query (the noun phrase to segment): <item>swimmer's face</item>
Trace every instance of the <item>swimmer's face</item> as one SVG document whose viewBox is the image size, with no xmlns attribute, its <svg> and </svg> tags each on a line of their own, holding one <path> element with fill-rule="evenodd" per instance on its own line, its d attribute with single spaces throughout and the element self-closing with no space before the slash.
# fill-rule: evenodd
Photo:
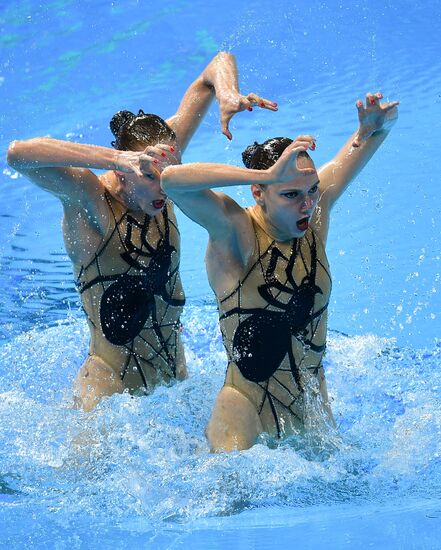
<svg viewBox="0 0 441 550">
<path fill-rule="evenodd" d="M 160 169 L 152 165 L 151 172 L 143 176 L 139 176 L 135 174 L 120 173 L 120 181 L 123 186 L 126 193 L 136 205 L 136 207 L 151 216 L 155 216 L 161 211 L 165 204 L 166 196 L 160 185 Z M 176 148 L 177 146 L 173 140 L 166 144 Z M 146 146 L 140 146 L 136 151 L 143 151 Z"/>
<path fill-rule="evenodd" d="M 252 185 L 252 193 L 257 203 L 262 209 L 266 219 L 286 240 L 303 236 L 308 228 L 319 198 L 319 182 L 317 172 L 306 176 L 299 176 L 288 182 L 264 186 Z M 308 158 L 308 166 L 298 166 L 301 168 L 314 166 Z"/>
<path fill-rule="evenodd" d="M 134 208 L 142 211 L 151 216 L 155 216 L 161 211 L 165 204 L 166 196 L 160 185 L 160 175 L 158 171 L 152 171 L 151 174 L 142 177 L 134 174 L 126 174 L 120 175 L 120 181 Z"/>
</svg>

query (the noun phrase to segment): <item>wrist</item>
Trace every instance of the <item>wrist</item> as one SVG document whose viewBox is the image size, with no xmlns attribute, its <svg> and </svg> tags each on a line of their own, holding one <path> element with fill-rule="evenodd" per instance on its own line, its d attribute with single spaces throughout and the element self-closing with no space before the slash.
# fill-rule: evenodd
<svg viewBox="0 0 441 550">
<path fill-rule="evenodd" d="M 236 87 L 232 86 L 227 88 L 215 88 L 215 94 L 217 102 L 220 104 L 223 102 L 228 101 L 226 102 L 236 101 L 240 99 L 240 95 Z"/>
<path fill-rule="evenodd" d="M 383 127 L 380 128 L 375 130 L 374 130 L 371 135 L 373 136 L 376 135 L 384 134 L 388 133 L 389 130 Z"/>
<path fill-rule="evenodd" d="M 119 170 L 121 169 L 120 162 L 121 152 L 118 150 L 114 150 L 113 153 L 111 161 L 113 168 L 111 169 L 115 170 Z"/>
</svg>

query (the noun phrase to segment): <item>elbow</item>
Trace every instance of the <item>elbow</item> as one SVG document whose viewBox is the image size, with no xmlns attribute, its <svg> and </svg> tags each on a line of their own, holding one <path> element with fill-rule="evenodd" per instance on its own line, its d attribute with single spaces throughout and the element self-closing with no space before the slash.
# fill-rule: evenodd
<svg viewBox="0 0 441 550">
<path fill-rule="evenodd" d="M 173 178 L 174 170 L 173 171 L 174 166 L 167 166 L 161 174 L 160 183 L 162 189 L 168 196 L 172 196 L 175 192 L 175 187 Z"/>
<path fill-rule="evenodd" d="M 7 163 L 13 168 L 19 171 L 24 165 L 34 147 L 39 145 L 45 138 L 36 138 L 28 140 L 15 140 L 12 142 L 10 144 L 7 151 Z"/>
<path fill-rule="evenodd" d="M 7 164 L 13 168 L 18 169 L 20 162 L 20 151 L 22 147 L 23 142 L 16 140 L 9 144 L 7 152 Z"/>
<path fill-rule="evenodd" d="M 230 59 L 234 60 L 235 58 L 234 54 L 225 51 L 221 51 L 217 54 L 216 58 L 217 57 L 220 59 L 224 58 L 225 59 Z"/>
<path fill-rule="evenodd" d="M 176 200 L 181 196 L 188 191 L 188 185 L 185 181 L 181 174 L 180 169 L 183 165 L 169 165 L 161 174 L 160 185 L 165 194 L 175 200 Z"/>
</svg>

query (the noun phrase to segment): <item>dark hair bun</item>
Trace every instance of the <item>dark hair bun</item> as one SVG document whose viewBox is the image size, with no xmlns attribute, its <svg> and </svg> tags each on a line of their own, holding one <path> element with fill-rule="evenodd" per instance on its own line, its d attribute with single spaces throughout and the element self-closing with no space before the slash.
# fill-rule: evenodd
<svg viewBox="0 0 441 550">
<path fill-rule="evenodd" d="M 279 137 L 273 138 L 266 141 L 261 145 L 256 142 L 246 148 L 242 155 L 243 162 L 246 167 L 252 169 L 264 170 L 270 167 L 279 159 L 283 152 L 292 142 L 291 138 Z"/>
<path fill-rule="evenodd" d="M 248 146 L 242 154 L 242 158 L 244 165 L 248 168 L 250 168 L 252 164 L 253 157 L 260 146 L 256 140 L 253 144 Z"/>
<path fill-rule="evenodd" d="M 112 118 L 109 125 L 112 132 L 115 137 L 118 137 L 118 135 L 122 126 L 130 122 L 136 118 L 136 115 L 130 111 L 126 110 L 123 110 L 116 113 Z"/>
</svg>

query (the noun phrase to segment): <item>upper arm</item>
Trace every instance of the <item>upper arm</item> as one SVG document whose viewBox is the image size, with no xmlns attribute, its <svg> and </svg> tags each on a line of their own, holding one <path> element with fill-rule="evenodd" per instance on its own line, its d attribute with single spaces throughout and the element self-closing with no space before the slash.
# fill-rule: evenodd
<svg viewBox="0 0 441 550">
<path fill-rule="evenodd" d="M 320 195 L 320 201 L 324 207 L 331 210 L 334 204 L 343 193 L 348 183 L 350 183 L 338 178 L 338 171 L 333 160 L 318 168 L 319 187 Z"/>
<path fill-rule="evenodd" d="M 330 213 L 335 202 L 343 191 L 342 187 L 338 185 L 335 185 L 335 176 L 333 162 L 332 161 L 320 167 L 317 171 L 319 180 L 319 199 L 313 216 L 312 223 L 313 228 L 320 237 L 324 243 L 326 243 L 329 229 L 330 217 Z"/>
<path fill-rule="evenodd" d="M 107 227 L 107 211 L 102 200 L 104 187 L 97 175 L 87 169 L 79 168 L 41 168 L 20 170 L 21 173 L 41 188 L 49 192 L 61 200 L 64 210 L 65 218 L 72 228 L 82 224 L 83 218 L 96 231 L 100 233 Z"/>
<path fill-rule="evenodd" d="M 190 85 L 183 97 L 176 113 L 166 121 L 176 134 L 181 151 L 184 151 L 208 109 L 214 96 L 214 89 L 205 84 L 202 74 Z"/>
<path fill-rule="evenodd" d="M 218 255 L 242 265 L 246 264 L 249 254 L 253 250 L 254 242 L 254 235 L 247 212 L 229 196 L 221 192 L 216 192 L 208 189 L 175 195 L 171 198 L 187 216 L 207 230 L 209 237 L 210 249 L 217 251 Z"/>
<path fill-rule="evenodd" d="M 45 167 L 34 169 L 23 169 L 18 171 L 41 188 L 57 197 L 65 204 L 74 203 L 87 203 L 103 193 L 103 186 L 98 176 L 88 169 L 82 168 Z"/>
<path fill-rule="evenodd" d="M 7 159 L 8 164 L 41 188 L 56 196 L 64 202 L 71 199 L 80 200 L 101 191 L 102 185 L 97 175 L 87 168 L 73 167 L 63 164 L 64 156 L 60 159 L 60 151 L 64 153 L 66 142 L 48 139 L 35 138 L 31 140 L 12 142 L 8 148 Z"/>
<path fill-rule="evenodd" d="M 210 189 L 205 189 L 198 191 L 193 191 L 185 193 L 173 193 L 172 198 L 183 212 L 194 221 L 206 229 L 209 234 L 211 239 L 218 239 L 235 232 L 239 229 L 242 219 L 247 217 L 243 209 L 229 196 L 221 192 L 216 192 Z"/>
<path fill-rule="evenodd" d="M 326 192 L 319 188 L 320 190 L 320 197 L 313 215 L 312 221 L 312 225 L 315 231 L 320 237 L 322 241 L 326 244 L 329 229 L 330 217 L 330 213 L 333 203 L 330 202 L 329 197 Z"/>
</svg>

